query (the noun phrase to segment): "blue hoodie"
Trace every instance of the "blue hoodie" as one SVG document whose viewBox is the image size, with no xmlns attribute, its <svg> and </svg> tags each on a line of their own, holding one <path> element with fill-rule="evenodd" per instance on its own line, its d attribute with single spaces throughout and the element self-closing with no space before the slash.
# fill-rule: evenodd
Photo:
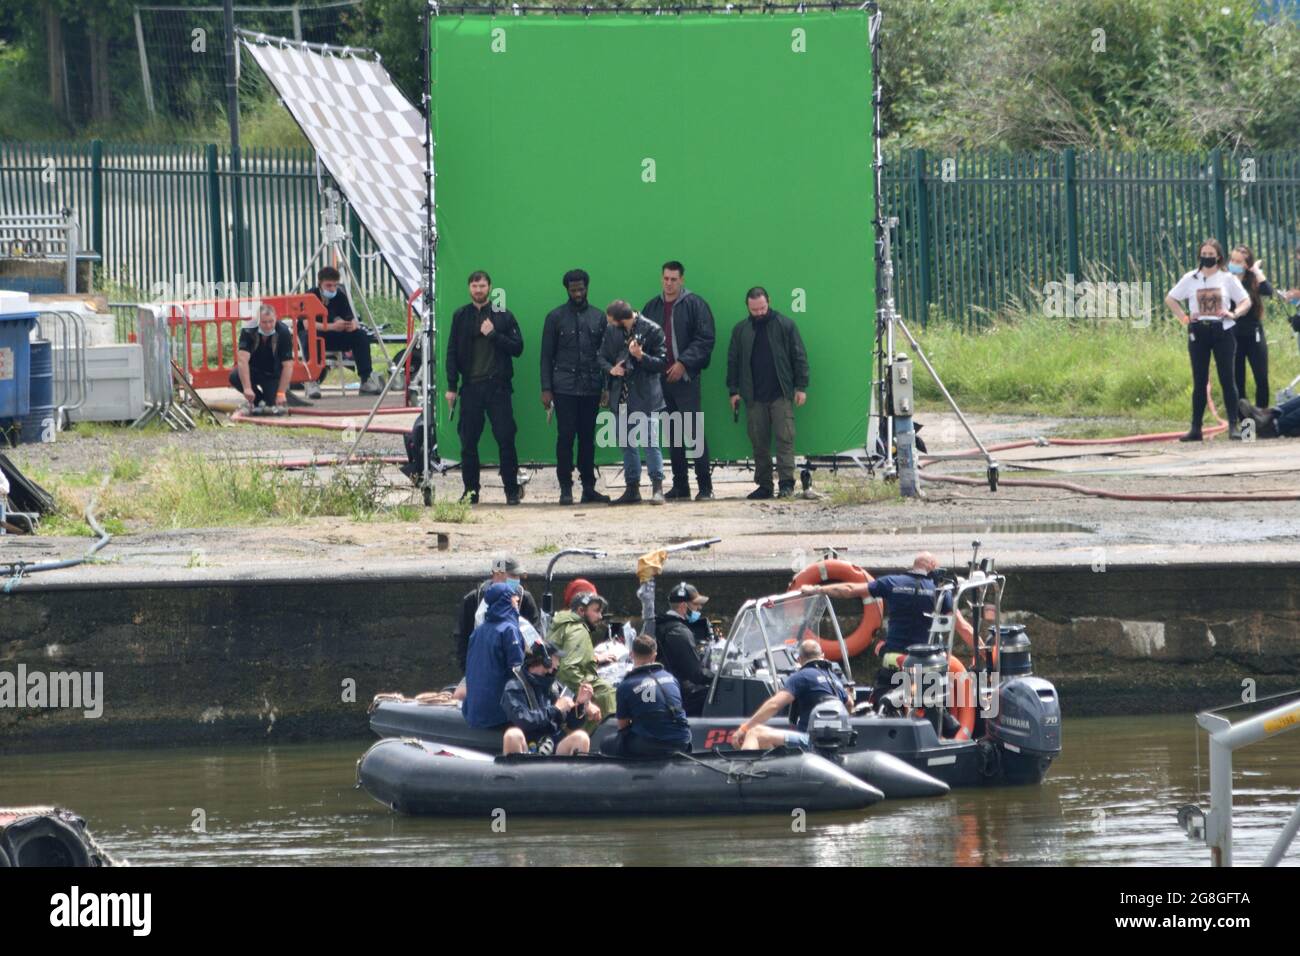
<svg viewBox="0 0 1300 956">
<path fill-rule="evenodd" d="M 514 667 L 522 665 L 525 651 L 518 614 L 511 600 L 516 591 L 512 584 L 496 583 L 485 589 L 484 598 L 487 606 L 483 624 L 476 627 L 470 636 L 466 667 L 466 697 L 463 707 L 464 718 L 471 727 L 490 728 L 507 724 L 507 717 L 501 705 L 502 693 Z"/>
</svg>

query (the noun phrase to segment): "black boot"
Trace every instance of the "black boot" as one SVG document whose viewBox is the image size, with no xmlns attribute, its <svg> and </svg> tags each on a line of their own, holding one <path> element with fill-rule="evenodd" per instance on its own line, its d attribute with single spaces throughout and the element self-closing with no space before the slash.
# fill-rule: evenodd
<svg viewBox="0 0 1300 956">
<path fill-rule="evenodd" d="M 662 479 L 657 480 L 651 479 L 652 489 L 651 504 L 657 505 L 661 505 L 665 503 L 665 496 L 663 490 L 663 483 Z"/>
<path fill-rule="evenodd" d="M 668 491 L 663 496 L 665 500 L 682 500 L 687 501 L 691 500 L 691 494 L 689 485 L 681 485 L 674 483 Z"/>
<path fill-rule="evenodd" d="M 1181 442 L 1199 442 L 1203 440 L 1202 431 L 1198 428 L 1190 431 L 1178 439 Z"/>
<path fill-rule="evenodd" d="M 610 503 L 610 497 L 596 490 L 594 484 L 590 485 L 584 484 L 580 501 L 581 504 L 594 503 Z"/>
<path fill-rule="evenodd" d="M 563 506 L 574 505 L 572 482 L 562 482 L 560 485 L 560 491 L 559 504 Z"/>
<path fill-rule="evenodd" d="M 771 486 L 759 486 L 747 496 L 747 500 L 764 500 L 773 498 L 773 490 Z"/>
<path fill-rule="evenodd" d="M 611 505 L 620 505 L 638 503 L 642 501 L 639 485 L 628 484 L 623 494 L 618 498 L 611 501 Z"/>
</svg>

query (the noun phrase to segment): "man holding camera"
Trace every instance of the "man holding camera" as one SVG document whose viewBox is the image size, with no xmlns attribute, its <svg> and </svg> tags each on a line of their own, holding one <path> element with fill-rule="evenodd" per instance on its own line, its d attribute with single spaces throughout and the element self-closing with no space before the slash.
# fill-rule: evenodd
<svg viewBox="0 0 1300 956">
<path fill-rule="evenodd" d="M 555 676 L 558 652 L 553 645 L 542 642 L 533 644 L 525 654 L 522 664 L 514 668 L 502 692 L 501 707 L 510 725 L 503 735 L 503 754 L 534 752 L 539 754 L 565 756 L 588 753 L 590 746 L 590 736 L 581 728 L 584 721 L 590 719 L 598 722 L 602 716 L 595 704 L 591 703 L 592 687 L 584 683 L 573 697 L 563 694 Z"/>
<path fill-rule="evenodd" d="M 606 309 L 607 326 L 599 357 L 601 368 L 609 377 L 609 403 L 615 414 L 615 422 L 623 455 L 626 486 L 624 493 L 610 504 L 619 505 L 641 502 L 640 483 L 643 451 L 652 484 L 651 504 L 663 504 L 663 458 L 659 443 L 659 416 L 665 405 L 660 376 L 667 365 L 664 334 L 657 324 L 634 311 L 625 300 L 615 300 Z"/>
</svg>

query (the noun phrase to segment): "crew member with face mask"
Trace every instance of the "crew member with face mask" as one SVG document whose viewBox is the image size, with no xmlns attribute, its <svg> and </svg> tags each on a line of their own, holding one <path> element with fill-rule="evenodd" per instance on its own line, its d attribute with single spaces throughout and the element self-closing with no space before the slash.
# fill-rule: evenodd
<svg viewBox="0 0 1300 956">
<path fill-rule="evenodd" d="M 1250 248 L 1244 244 L 1232 248 L 1227 266 L 1228 272 L 1237 277 L 1252 301 L 1250 309 L 1233 327 L 1236 352 L 1234 364 L 1234 377 L 1239 399 L 1246 399 L 1246 367 L 1248 362 L 1255 381 L 1256 405 L 1268 407 L 1270 400 L 1268 381 L 1268 354 L 1263 322 L 1266 311 L 1264 297 L 1274 296 L 1274 290 L 1264 275 L 1260 262 L 1256 261 Z"/>
<path fill-rule="evenodd" d="M 261 305 L 257 318 L 249 321 L 241 330 L 237 347 L 237 364 L 229 376 L 230 384 L 241 391 L 250 410 L 259 405 L 270 407 L 286 405 L 286 394 L 292 374 L 292 334 L 287 325 L 279 321 L 273 305 Z"/>
<path fill-rule="evenodd" d="M 308 294 L 317 296 L 326 307 L 327 319 L 322 328 L 325 350 L 332 352 L 351 352 L 361 384 L 361 394 L 380 394 L 384 384 L 374 372 L 370 352 L 371 341 L 369 333 L 356 318 L 346 291 L 340 284 L 340 274 L 337 269 L 327 266 L 319 270 L 317 285 L 308 290 Z M 327 370 L 323 369 L 316 382 L 306 383 L 305 394 L 308 399 L 320 399 L 319 382 L 324 380 Z M 300 329 L 300 339 L 305 355 L 306 349 L 306 329 Z"/>
<path fill-rule="evenodd" d="M 1229 421 L 1229 438 L 1236 440 L 1242 438 L 1238 429 L 1238 397 L 1234 374 L 1236 343 L 1232 330 L 1237 321 L 1250 311 L 1253 301 L 1239 280 L 1224 268 L 1225 258 L 1222 247 L 1216 239 L 1206 239 L 1201 245 L 1199 267 L 1182 276 L 1166 297 L 1166 303 L 1182 324 L 1188 327 L 1188 348 L 1193 380 L 1191 429 L 1179 441 L 1194 442 L 1203 440 L 1202 423 L 1207 403 L 1210 361 L 1213 356 L 1224 399 L 1224 411 Z M 1188 310 L 1183 309 L 1183 301 L 1188 302 Z"/>
<path fill-rule="evenodd" d="M 655 622 L 655 634 L 658 645 L 658 658 L 666 670 L 676 678 L 680 686 L 685 710 L 689 717 L 701 716 L 714 675 L 704 667 L 697 650 L 697 640 L 693 626 L 702 620 L 702 609 L 709 599 L 690 583 L 679 583 L 669 594 L 667 612 L 657 616 Z"/>
</svg>

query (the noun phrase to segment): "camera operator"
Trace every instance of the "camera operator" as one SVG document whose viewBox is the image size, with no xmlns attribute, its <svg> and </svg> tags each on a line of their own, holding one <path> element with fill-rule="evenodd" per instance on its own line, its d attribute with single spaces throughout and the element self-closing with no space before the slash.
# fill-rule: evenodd
<svg viewBox="0 0 1300 956">
<path fill-rule="evenodd" d="M 626 486 L 624 493 L 610 504 L 619 505 L 641 502 L 640 481 L 643 450 L 652 485 L 651 504 L 663 504 L 663 457 L 659 442 L 659 417 L 665 406 L 661 377 L 666 365 L 665 337 L 659 326 L 633 310 L 625 300 L 615 300 L 606 309 L 607 327 L 600 351 L 600 366 L 610 378 L 609 402 L 616 415 L 616 425 L 623 454 Z"/>
</svg>

